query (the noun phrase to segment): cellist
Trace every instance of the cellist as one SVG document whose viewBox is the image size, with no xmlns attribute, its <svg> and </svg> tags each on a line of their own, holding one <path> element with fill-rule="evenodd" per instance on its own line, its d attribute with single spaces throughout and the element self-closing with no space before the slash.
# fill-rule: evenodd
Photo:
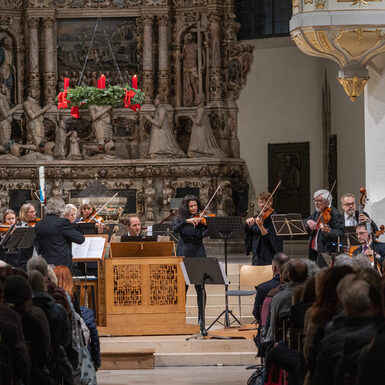
<svg viewBox="0 0 385 385">
<path fill-rule="evenodd" d="M 344 229 L 344 218 L 332 204 L 332 196 L 331 191 L 322 189 L 316 191 L 313 196 L 313 199 L 315 210 L 308 218 L 304 219 L 304 223 L 309 233 L 309 258 L 315 262 L 317 259 L 318 253 L 325 253 L 330 254 L 333 252 L 337 251 L 339 238 L 343 237 Z"/>
<path fill-rule="evenodd" d="M 282 252 L 283 248 L 283 242 L 281 238 L 277 236 L 271 218 L 271 214 L 275 211 L 272 207 L 273 201 L 272 195 L 268 192 L 262 192 L 257 196 L 257 200 L 260 212 L 256 217 L 251 217 L 246 219 L 246 254 L 249 255 L 251 250 L 253 254 L 252 261 L 252 265 L 271 265 L 273 257 L 277 252 Z"/>
</svg>

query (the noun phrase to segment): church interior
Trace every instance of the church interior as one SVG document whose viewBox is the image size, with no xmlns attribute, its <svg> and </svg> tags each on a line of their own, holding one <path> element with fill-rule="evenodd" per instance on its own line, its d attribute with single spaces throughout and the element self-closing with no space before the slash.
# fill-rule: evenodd
<svg viewBox="0 0 385 385">
<path fill-rule="evenodd" d="M 385 280 L 381 277 L 385 264 L 385 163 L 381 162 L 385 138 L 385 0 L 0 0 L 0 368 L 0 385 L 186 384 L 259 385 L 384 384 Z"/>
</svg>

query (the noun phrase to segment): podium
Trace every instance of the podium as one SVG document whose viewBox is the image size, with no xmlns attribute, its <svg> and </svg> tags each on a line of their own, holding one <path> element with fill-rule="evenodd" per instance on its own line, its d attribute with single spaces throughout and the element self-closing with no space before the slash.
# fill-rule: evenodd
<svg viewBox="0 0 385 385">
<path fill-rule="evenodd" d="M 199 331 L 198 325 L 186 325 L 185 298 L 185 283 L 180 263 L 184 258 L 172 256 L 173 242 L 110 242 L 109 258 L 103 260 L 103 268 L 99 272 L 99 329 L 104 333 L 114 335 L 158 335 L 167 334 L 191 334 Z"/>
</svg>

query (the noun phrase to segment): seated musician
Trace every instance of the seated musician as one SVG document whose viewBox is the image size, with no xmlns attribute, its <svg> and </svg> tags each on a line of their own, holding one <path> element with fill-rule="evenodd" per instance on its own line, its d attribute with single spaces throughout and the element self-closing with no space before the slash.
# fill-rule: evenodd
<svg viewBox="0 0 385 385">
<path fill-rule="evenodd" d="M 337 251 L 338 241 L 340 237 L 342 237 L 344 230 L 344 222 L 343 217 L 336 208 L 332 206 L 332 196 L 328 190 L 321 189 L 315 192 L 313 196 L 313 201 L 315 206 L 315 210 L 309 217 L 304 220 L 305 225 L 309 233 L 309 258 L 314 261 L 317 260 L 318 253 L 330 253 Z"/>
<path fill-rule="evenodd" d="M 141 225 L 140 218 L 135 214 L 129 214 L 128 217 L 128 221 L 126 225 L 128 232 L 127 236 L 137 236 L 141 235 Z"/>
<path fill-rule="evenodd" d="M 3 220 L 0 226 L 0 235 L 6 233 L 12 225 L 16 223 L 16 215 L 14 211 L 10 209 L 8 209 L 4 211 L 3 216 Z"/>
<path fill-rule="evenodd" d="M 360 246 L 353 252 L 353 256 L 361 254 L 367 255 L 370 259 L 374 255 L 380 266 L 382 267 L 385 256 L 385 243 L 380 242 L 376 241 L 374 243 L 373 239 L 372 234 L 369 234 L 366 227 L 366 222 L 360 223 L 356 226 L 356 236 L 359 242 L 360 242 Z"/>
<path fill-rule="evenodd" d="M 3 216 L 3 220 L 0 226 L 0 237 L 4 236 L 8 231 L 12 225 L 16 223 L 16 215 L 14 211 L 10 209 L 8 209 L 4 211 Z M 18 267 L 18 255 L 16 254 L 8 254 L 4 252 L 1 248 L 0 253 L 0 260 L 15 267 Z"/>
<path fill-rule="evenodd" d="M 100 215 L 95 215 L 96 211 L 96 207 L 94 205 L 87 201 L 87 202 L 81 204 L 79 208 L 79 214 L 80 218 L 77 222 L 91 223 L 95 223 L 96 228 L 98 229 L 98 233 L 102 233 L 103 231 L 103 219 Z"/>
<path fill-rule="evenodd" d="M 252 261 L 252 265 L 270 265 L 275 254 L 283 251 L 283 242 L 281 238 L 277 236 L 271 219 L 271 214 L 274 210 L 272 208 L 273 199 L 271 199 L 266 206 L 264 210 L 266 214 L 261 216 L 263 220 L 256 217 L 251 217 L 246 219 L 246 253 L 248 256 L 251 250 L 253 254 Z M 266 192 L 262 192 L 256 197 L 260 211 L 263 208 L 270 197 L 270 193 Z"/>
<path fill-rule="evenodd" d="M 34 227 L 39 220 L 41 219 L 36 217 L 36 211 L 35 207 L 31 204 L 27 203 L 22 205 L 19 212 L 19 217 L 22 226 L 27 226 Z"/>
<path fill-rule="evenodd" d="M 359 223 L 371 223 L 372 227 L 373 227 L 373 231 L 377 231 L 378 229 L 377 225 L 372 221 L 367 213 L 363 212 L 360 214 L 356 207 L 355 195 L 351 193 L 345 193 L 340 197 L 341 206 L 343 210 L 344 222 L 345 227 L 348 226 L 355 226 Z"/>
</svg>

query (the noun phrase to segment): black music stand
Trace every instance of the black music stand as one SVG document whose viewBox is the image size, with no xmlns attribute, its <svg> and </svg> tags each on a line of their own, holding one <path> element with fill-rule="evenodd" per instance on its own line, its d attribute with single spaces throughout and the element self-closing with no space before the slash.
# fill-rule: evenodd
<svg viewBox="0 0 385 385">
<path fill-rule="evenodd" d="M 0 248 L 4 249 L 6 253 L 12 254 L 16 253 L 20 249 L 27 249 L 33 247 L 36 235 L 35 234 L 35 230 L 33 227 L 21 226 L 17 226 L 13 225 L 8 231 L 0 243 Z"/>
<path fill-rule="evenodd" d="M 202 286 L 202 301 L 203 307 L 202 322 L 200 322 L 200 333 L 187 338 L 186 341 L 195 338 L 203 338 L 208 336 L 213 338 L 228 339 L 228 337 L 209 335 L 205 327 L 205 284 L 228 285 L 228 280 L 223 268 L 223 266 L 216 258 L 196 257 L 191 257 L 189 258 L 184 258 L 182 262 L 180 262 L 186 285 L 194 284 Z"/>
<path fill-rule="evenodd" d="M 178 243 L 179 239 L 178 235 L 173 231 L 173 224 L 171 223 L 157 223 L 152 226 L 152 234 L 156 236 L 169 236 L 171 241 L 172 240 L 176 243 Z"/>
<path fill-rule="evenodd" d="M 211 239 L 222 239 L 224 243 L 225 271 L 227 277 L 227 243 L 228 239 L 245 239 L 245 235 L 244 226 L 241 217 L 206 217 L 209 235 Z M 225 309 L 220 314 L 210 325 L 207 329 L 208 330 L 217 322 L 226 327 L 230 327 L 233 322 L 238 322 L 239 326 L 241 323 L 234 315 L 232 311 L 228 307 L 228 297 L 226 294 L 228 290 L 228 283 L 225 286 Z M 223 314 L 224 316 L 224 324 L 219 321 Z M 233 319 L 231 323 L 229 315 L 231 315 Z"/>
</svg>

